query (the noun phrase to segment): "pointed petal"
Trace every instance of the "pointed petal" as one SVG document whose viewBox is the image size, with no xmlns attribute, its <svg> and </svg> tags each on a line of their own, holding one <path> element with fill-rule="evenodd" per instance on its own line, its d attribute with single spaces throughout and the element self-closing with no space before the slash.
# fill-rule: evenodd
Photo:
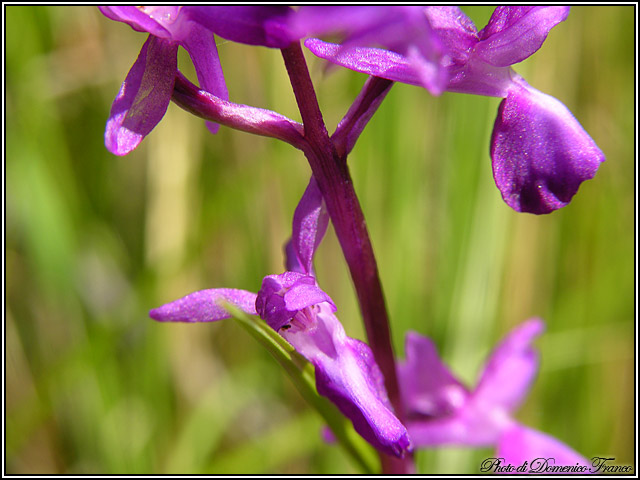
<svg viewBox="0 0 640 480">
<path fill-rule="evenodd" d="M 385 79 L 377 77 L 369 76 L 360 92 L 349 108 L 349 110 L 339 123 L 331 138 L 335 145 L 339 155 L 346 156 L 350 153 L 359 137 L 368 123 L 371 119 L 390 90 L 394 83 Z"/>
<path fill-rule="evenodd" d="M 285 246 L 284 250 L 285 256 L 285 267 L 287 271 L 295 272 L 300 273 L 306 273 L 306 269 L 301 264 L 296 251 L 293 244 L 293 239 L 290 239 Z"/>
<path fill-rule="evenodd" d="M 445 48 L 446 54 L 444 63 L 447 67 L 448 83 L 446 90 L 450 92 L 465 93 L 488 96 L 506 97 L 512 84 L 510 69 L 502 67 L 499 68 L 489 64 L 472 54 L 479 40 L 477 29 L 471 20 L 457 7 L 430 7 L 424 8 L 432 28 L 436 32 Z"/>
<path fill-rule="evenodd" d="M 527 321 L 510 332 L 494 350 L 490 356 L 477 386 L 473 393 L 474 398 L 481 402 L 494 408 L 502 408 L 509 412 L 514 412 L 524 399 L 537 373 L 538 367 L 538 354 L 532 345 L 533 340 L 544 331 L 544 324 L 542 320 L 535 318 Z"/>
<path fill-rule="evenodd" d="M 315 305 L 322 302 L 332 302 L 329 296 L 319 287 L 315 285 L 311 285 L 301 284 L 302 285 L 297 285 L 289 290 L 284 294 L 284 300 L 287 310 L 294 312 L 301 310 L 309 306 Z"/>
<path fill-rule="evenodd" d="M 112 106 L 105 134 L 105 143 L 108 150 L 117 155 L 124 155 L 135 149 L 146 135 L 151 131 L 164 115 L 171 99 L 177 68 L 177 44 L 173 44 L 153 36 L 149 36 L 138 57 L 127 76 Z"/>
<path fill-rule="evenodd" d="M 211 32 L 195 22 L 189 22 L 188 35 L 181 41 L 181 45 L 186 49 L 190 56 L 195 68 L 200 88 L 224 100 L 229 100 L 228 92 L 218 54 L 213 34 Z M 215 134 L 219 129 L 219 124 L 211 122 L 206 122 L 207 126 L 211 132 Z"/>
<path fill-rule="evenodd" d="M 346 68 L 359 72 L 395 81 L 424 87 L 434 95 L 438 95 L 442 92 L 443 82 L 442 70 L 438 68 L 425 68 L 423 63 L 416 66 L 415 53 L 411 59 L 397 53 L 384 49 L 369 47 L 342 47 L 341 45 L 325 42 L 315 38 L 305 40 L 305 45 L 314 55 Z"/>
<path fill-rule="evenodd" d="M 156 320 L 166 322 L 210 322 L 232 317 L 220 303 L 226 302 L 249 314 L 256 315 L 255 305 L 256 299 L 255 293 L 237 289 L 226 289 L 222 288 L 198 291 L 150 311 L 149 316 Z"/>
<path fill-rule="evenodd" d="M 494 179 L 506 203 L 516 211 L 543 214 L 566 206 L 577 191 L 582 182 L 594 176 L 601 162 L 605 160 L 604 155 L 571 113 L 561 102 L 530 87 L 521 78 L 517 78 L 507 97 L 500 105 L 492 136 L 491 151 Z"/>
<path fill-rule="evenodd" d="M 297 262 L 292 259 L 293 264 L 299 264 L 303 272 L 309 274 L 313 275 L 313 258 L 316 250 L 325 234 L 328 226 L 329 218 L 322 195 L 317 185 L 315 178 L 312 176 L 306 189 L 294 213 L 291 244 L 292 253 L 297 257 Z"/>
<path fill-rule="evenodd" d="M 502 6 L 495 9 L 488 24 L 479 34 L 480 41 L 473 50 L 473 55 L 495 66 L 508 66 L 522 61 L 537 51 L 542 45 L 551 29 L 568 17 L 570 6 L 540 6 L 536 7 L 524 6 Z"/>
<path fill-rule="evenodd" d="M 330 399 L 346 417 L 351 420 L 356 431 L 377 449 L 391 455 L 401 457 L 411 444 L 405 428 L 392 412 L 384 387 L 383 377 L 369 347 L 362 342 L 347 337 L 341 324 L 332 312 L 331 306 L 325 303 L 313 307 L 316 320 L 312 328 L 297 330 L 293 329 L 282 332 L 282 336 L 294 346 L 296 350 L 315 365 L 317 393 Z"/>
<path fill-rule="evenodd" d="M 399 383 L 402 395 L 406 408 L 410 415 L 415 413 L 434 417 L 439 417 L 451 414 L 465 403 L 469 395 L 468 391 L 453 375 L 440 359 L 435 346 L 431 340 L 414 332 L 408 332 L 405 341 L 405 350 L 406 360 L 397 365 Z"/>
<path fill-rule="evenodd" d="M 528 466 L 526 473 L 554 473 L 551 467 L 560 466 L 573 467 L 577 465 L 587 467 L 585 471 L 568 472 L 572 473 L 590 473 L 591 462 L 566 445 L 551 436 L 515 423 L 514 425 L 503 433 L 500 439 L 497 452 L 497 457 L 504 458 L 506 464 L 510 464 L 516 466 L 523 465 L 526 460 Z M 550 470 L 546 471 L 547 466 Z"/>
<path fill-rule="evenodd" d="M 430 27 L 422 6 L 378 6 L 374 7 L 360 6 L 326 6 L 321 7 L 302 7 L 293 18 L 294 27 L 300 35 L 320 35 L 324 33 L 339 33 L 346 37 L 338 51 L 339 57 L 344 57 L 346 52 L 365 56 L 360 62 L 351 62 L 341 63 L 338 57 L 326 59 L 338 64 L 354 70 L 389 79 L 385 76 L 372 73 L 376 70 L 367 71 L 374 65 L 369 65 L 371 56 L 376 55 L 379 61 L 393 62 L 395 58 L 382 52 L 395 53 L 406 58 L 413 71 L 411 78 L 435 95 L 441 94 L 444 90 L 448 79 L 446 69 L 440 63 L 442 55 L 442 46 L 438 37 Z M 385 51 L 378 49 L 368 50 L 368 47 L 384 47 Z"/>
<path fill-rule="evenodd" d="M 431 6 L 424 9 L 430 25 L 444 45 L 449 56 L 452 64 L 461 65 L 467 62 L 471 50 L 478 41 L 477 30 L 473 23 L 458 7 L 452 6 Z"/>
<path fill-rule="evenodd" d="M 362 47 L 375 46 L 382 47 L 402 53 L 409 44 L 422 44 L 427 49 L 423 52 L 428 58 L 433 53 L 440 53 L 432 43 L 438 42 L 437 36 L 431 34 L 427 19 L 424 13 L 424 6 L 303 6 L 297 10 L 295 14 L 290 17 L 290 24 L 297 37 L 313 36 L 318 37 L 327 34 L 337 34 L 344 39 L 341 43 L 343 47 Z"/>
<path fill-rule="evenodd" d="M 412 67 L 420 85 L 435 96 L 442 94 L 446 89 L 449 79 L 447 71 L 437 62 L 424 55 L 419 47 L 414 45 L 410 45 L 406 53 L 406 57 Z"/>
<path fill-rule="evenodd" d="M 419 85 L 419 79 L 409 61 L 402 55 L 383 49 L 367 47 L 355 47 L 344 50 L 340 45 L 322 41 L 311 37 L 304 42 L 305 46 L 315 55 L 336 64 L 355 71 L 384 78 L 389 80 Z"/>
<path fill-rule="evenodd" d="M 293 11 L 290 7 L 284 6 L 193 6 L 182 7 L 189 17 L 223 38 L 233 41 L 253 45 L 260 45 L 275 48 L 284 48 L 296 39 L 290 30 L 288 17 Z"/>
</svg>

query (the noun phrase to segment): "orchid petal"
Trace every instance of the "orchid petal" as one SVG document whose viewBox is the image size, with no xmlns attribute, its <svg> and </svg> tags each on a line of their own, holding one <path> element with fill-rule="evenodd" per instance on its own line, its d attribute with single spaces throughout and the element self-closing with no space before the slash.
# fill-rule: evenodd
<svg viewBox="0 0 640 480">
<path fill-rule="evenodd" d="M 267 322 L 273 329 L 277 331 L 290 321 L 300 310 L 324 302 L 329 303 L 335 312 L 335 306 L 329 296 L 317 285 L 314 277 L 296 272 L 286 272 L 279 275 L 271 275 L 264 278 L 256 300 L 256 309 L 261 318 Z"/>
<path fill-rule="evenodd" d="M 313 274 L 313 259 L 315 252 L 326 232 L 328 226 L 329 218 L 323 198 L 316 181 L 313 175 L 294 213 L 293 222 L 293 229 L 291 243 L 292 252 L 295 256 L 303 272 L 309 274 Z"/>
<path fill-rule="evenodd" d="M 427 59 L 440 54 L 439 43 L 436 37 L 432 33 L 424 13 L 424 7 L 417 6 L 302 6 L 291 18 L 291 27 L 298 37 L 311 36 L 317 37 L 329 33 L 338 34 L 345 38 L 341 46 L 345 48 L 375 46 L 403 53 L 408 44 L 419 44 L 424 47 L 423 53 Z"/>
<path fill-rule="evenodd" d="M 177 68 L 177 45 L 150 35 L 142 48 L 138 57 L 128 74 L 112 106 L 105 133 L 105 143 L 108 150 L 117 155 L 124 155 L 135 149 L 146 135 L 151 131 L 164 115 L 171 99 Z"/>
<path fill-rule="evenodd" d="M 498 440 L 501 430 L 501 424 L 495 422 L 491 416 L 487 416 L 485 413 L 470 406 L 449 417 L 416 419 L 409 422 L 407 426 L 412 443 L 415 448 L 441 446 L 458 446 L 485 447 L 494 445 Z"/>
<path fill-rule="evenodd" d="M 465 63 L 469 57 L 469 54 L 474 45 L 478 42 L 477 29 L 473 23 L 458 7 L 452 6 L 433 6 L 423 9 L 429 21 L 430 26 L 437 35 L 444 46 L 451 62 L 456 65 L 460 65 Z"/>
<path fill-rule="evenodd" d="M 544 331 L 544 322 L 534 317 L 511 331 L 494 350 L 489 358 L 473 395 L 484 403 L 499 408 L 503 408 L 508 412 L 513 413 L 524 399 L 537 373 L 539 360 L 537 351 L 532 346 L 533 340 Z"/>
<path fill-rule="evenodd" d="M 412 444 L 416 448 L 421 448 L 437 446 L 458 445 L 466 445 L 467 433 L 467 427 L 462 418 L 455 416 L 429 419 L 425 418 L 422 422 L 418 419 L 412 419 L 407 423 L 407 427 Z"/>
<path fill-rule="evenodd" d="M 509 68 L 500 67 L 496 67 L 471 57 L 467 63 L 462 66 L 454 65 L 450 66 L 448 70 L 449 74 L 449 82 L 446 91 L 453 92 L 504 98 L 507 96 L 514 83 L 512 78 L 513 70 Z"/>
<path fill-rule="evenodd" d="M 339 6 L 321 7 L 302 7 L 293 18 L 293 27 L 300 36 L 333 32 L 343 33 L 346 38 L 340 47 L 331 53 L 331 46 L 317 43 L 313 40 L 305 45 L 315 54 L 332 62 L 353 70 L 391 80 L 421 85 L 435 95 L 441 94 L 447 86 L 447 72 L 440 63 L 442 55 L 442 46 L 436 33 L 431 29 L 423 7 L 417 6 L 387 6 L 383 7 Z M 397 63 L 407 63 L 411 74 L 390 78 L 390 69 L 397 69 Z"/>
<path fill-rule="evenodd" d="M 395 81 L 416 85 L 420 85 L 420 79 L 409 60 L 397 53 L 382 49 L 370 47 L 360 47 L 344 48 L 340 45 L 326 42 L 313 38 L 305 40 L 305 46 L 315 55 L 336 64 L 355 71 Z"/>
<path fill-rule="evenodd" d="M 429 91 L 432 95 L 436 96 L 442 94 L 446 89 L 448 81 L 448 76 L 447 71 L 436 62 L 425 57 L 418 46 L 410 45 L 407 50 L 406 56 L 417 78 L 420 85 Z"/>
<path fill-rule="evenodd" d="M 285 254 L 285 267 L 287 271 L 306 274 L 306 268 L 303 268 L 293 244 L 293 239 L 290 239 L 285 246 L 284 250 Z"/>
<path fill-rule="evenodd" d="M 348 47 L 322 41 L 314 38 L 305 40 L 305 46 L 315 55 L 333 63 L 358 72 L 383 78 L 390 80 L 424 87 L 434 95 L 439 95 L 446 85 L 446 78 L 441 68 L 421 57 L 419 63 L 416 59 L 417 50 L 408 49 L 412 53 L 410 58 L 388 50 L 370 47 Z"/>
<path fill-rule="evenodd" d="M 343 414 L 353 422 L 355 430 L 377 449 L 391 455 L 401 457 L 409 447 L 410 442 L 405 428 L 392 412 L 384 387 L 383 377 L 374 359 L 370 348 L 363 342 L 347 337 L 341 324 L 332 312 L 332 306 L 326 303 L 321 303 L 314 307 L 312 313 L 316 320 L 312 328 L 297 330 L 293 328 L 282 332 L 282 336 L 315 366 L 317 392 L 333 402 Z"/>
<path fill-rule="evenodd" d="M 562 466 L 572 467 L 578 465 L 585 467 L 591 467 L 591 462 L 563 443 L 549 435 L 518 424 L 515 424 L 501 435 L 498 446 L 497 457 L 504 458 L 505 464 L 522 465 L 528 461 L 528 469 L 526 473 L 545 473 L 545 467 Z M 591 473 L 587 469 L 585 473 Z"/>
<path fill-rule="evenodd" d="M 228 100 L 229 96 L 218 54 L 213 34 L 208 30 L 194 22 L 190 22 L 188 33 L 180 44 L 186 49 L 190 56 L 194 65 L 200 88 L 223 100 Z M 211 122 L 205 122 L 210 131 L 215 134 L 219 129 L 219 124 Z"/>
<path fill-rule="evenodd" d="M 507 97 L 500 105 L 491 140 L 491 154 L 495 181 L 506 203 L 517 211 L 539 214 L 548 213 L 568 204 L 582 182 L 593 177 L 604 158 L 603 154 L 572 114 L 561 102 L 532 88 L 521 79 L 516 79 Z"/>
<path fill-rule="evenodd" d="M 513 424 L 513 420 L 505 410 L 500 405 L 496 405 L 486 402 L 484 398 L 472 396 L 469 397 L 450 414 L 436 417 L 416 415 L 408 424 L 408 429 L 413 443 L 418 447 L 443 446 L 470 446 L 475 447 L 496 445 L 502 432 Z"/>
<path fill-rule="evenodd" d="M 495 9 L 488 24 L 479 34 L 480 41 L 473 50 L 473 54 L 484 61 L 493 65 L 503 67 L 518 63 L 527 58 L 540 48 L 548 35 L 550 30 L 568 17 L 570 7 L 564 6 L 540 6 L 536 7 L 522 6 L 502 6 Z"/>
<path fill-rule="evenodd" d="M 426 7 L 425 11 L 433 30 L 439 37 L 446 50 L 445 65 L 447 66 L 448 80 L 447 91 L 461 93 L 500 97 L 506 97 L 509 89 L 512 85 L 510 69 L 495 67 L 475 58 L 472 52 L 478 41 L 477 29 L 471 20 L 457 7 Z"/>
<path fill-rule="evenodd" d="M 183 7 L 186 14 L 192 19 L 218 35 L 228 40 L 253 45 L 260 45 L 275 48 L 285 48 L 296 39 L 290 30 L 288 17 L 293 11 L 290 7 L 284 6 L 194 6 Z"/>
<path fill-rule="evenodd" d="M 397 366 L 399 382 L 403 400 L 409 413 L 437 417 L 449 415 L 464 404 L 469 396 L 469 392 L 453 375 L 440 359 L 435 346 L 431 340 L 414 332 L 408 332 L 405 339 L 405 350 L 406 360 Z"/>
<path fill-rule="evenodd" d="M 167 39 L 171 39 L 173 34 L 161 23 L 156 20 L 153 16 L 146 12 L 135 6 L 98 6 L 101 13 L 110 19 L 128 24 L 136 31 L 141 32 L 147 32 L 157 37 Z M 165 18 L 168 13 L 168 15 L 175 18 L 179 12 L 179 7 L 166 7 L 172 10 L 169 12 L 165 12 Z"/>
<path fill-rule="evenodd" d="M 291 27 L 296 36 L 300 38 L 308 36 L 321 36 L 328 33 L 338 33 L 348 37 L 354 33 L 368 30 L 371 25 L 380 26 L 385 17 L 388 17 L 394 7 L 376 7 L 372 8 L 367 6 L 301 6 L 291 18 Z"/>
<path fill-rule="evenodd" d="M 221 288 L 198 291 L 150 311 L 149 316 L 156 320 L 164 322 L 210 322 L 232 317 L 223 306 L 224 302 L 230 303 L 246 313 L 256 315 L 255 303 L 257 294 L 243 290 Z"/>
<path fill-rule="evenodd" d="M 294 312 L 296 312 L 310 306 L 323 302 L 327 302 L 332 303 L 331 299 L 320 287 L 313 285 L 300 284 L 293 287 L 284 294 L 284 300 L 287 310 Z"/>
</svg>

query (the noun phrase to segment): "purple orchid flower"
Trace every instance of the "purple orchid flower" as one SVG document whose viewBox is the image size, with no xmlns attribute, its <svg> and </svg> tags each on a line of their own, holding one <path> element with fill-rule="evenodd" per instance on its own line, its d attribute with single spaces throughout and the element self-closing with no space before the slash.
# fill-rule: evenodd
<svg viewBox="0 0 640 480">
<path fill-rule="evenodd" d="M 429 447 L 449 445 L 478 447 L 497 446 L 497 457 L 503 459 L 505 464 L 520 465 L 538 458 L 553 458 L 556 465 L 591 465 L 588 461 L 570 448 L 552 437 L 519 424 L 512 415 L 523 401 L 538 370 L 538 355 L 530 343 L 544 330 L 544 323 L 538 319 L 531 319 L 513 330 L 492 352 L 476 387 L 471 392 L 458 380 L 441 361 L 432 340 L 410 331 L 406 337 L 406 361 L 398 365 L 399 382 L 406 408 L 409 413 L 407 427 L 414 447 Z"/>
<path fill-rule="evenodd" d="M 137 147 L 145 136 L 149 134 L 165 114 L 172 96 L 177 70 L 177 54 L 179 45 L 184 47 L 192 59 L 201 88 L 219 98 L 228 101 L 228 93 L 218 55 L 213 33 L 230 40 L 255 45 L 274 47 L 284 47 L 291 41 L 285 21 L 289 13 L 289 7 L 269 6 L 231 6 L 227 7 L 173 6 L 101 6 L 100 11 L 108 18 L 128 24 L 136 31 L 147 32 L 149 36 L 127 76 L 112 106 L 105 133 L 105 143 L 108 150 L 117 155 L 125 155 Z M 210 132 L 216 133 L 220 125 L 207 121 Z"/>
<path fill-rule="evenodd" d="M 447 91 L 505 98 L 500 105 L 492 136 L 490 150 L 495 181 L 506 203 L 516 211 L 543 214 L 567 205 L 583 181 L 593 178 L 605 156 L 566 107 L 559 101 L 532 88 L 510 67 L 537 52 L 553 27 L 567 18 L 570 7 L 552 6 L 527 6 L 497 7 L 486 27 L 478 32 L 474 24 L 458 7 L 425 7 L 422 12 L 435 39 L 430 44 L 443 46 L 441 61 L 448 76 Z M 414 69 L 408 56 L 394 52 L 381 53 L 379 49 L 369 47 L 347 48 L 312 38 L 304 43 L 315 55 L 347 68 L 395 81 L 425 86 L 423 77 Z M 380 7 L 368 7 L 373 11 Z"/>
<path fill-rule="evenodd" d="M 249 314 L 258 315 L 285 339 L 315 367 L 316 385 L 319 394 L 329 398 L 353 424 L 356 431 L 377 449 L 400 458 L 410 446 L 407 430 L 395 416 L 385 390 L 383 377 L 370 349 L 365 343 L 347 336 L 342 325 L 334 314 L 336 309 L 332 300 L 317 284 L 312 265 L 315 252 L 327 229 L 328 219 L 321 194 L 313 176 L 294 214 L 292 239 L 287 246 L 287 270 L 284 274 L 265 276 L 259 294 L 237 289 L 211 289 L 196 292 L 151 311 L 150 316 L 159 321 L 206 322 L 230 318 L 229 313 L 220 305 L 220 301 L 229 302 Z"/>
</svg>

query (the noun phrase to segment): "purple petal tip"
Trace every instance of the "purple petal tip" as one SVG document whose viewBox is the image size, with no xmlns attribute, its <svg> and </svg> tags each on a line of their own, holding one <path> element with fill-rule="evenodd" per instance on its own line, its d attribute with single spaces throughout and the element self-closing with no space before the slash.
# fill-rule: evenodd
<svg viewBox="0 0 640 480">
<path fill-rule="evenodd" d="M 256 315 L 255 304 L 256 294 L 248 291 L 222 288 L 198 291 L 150 311 L 149 316 L 155 320 L 165 322 L 210 322 L 230 318 L 229 312 L 224 307 L 222 303 L 226 302 L 233 305 L 246 313 Z"/>
</svg>

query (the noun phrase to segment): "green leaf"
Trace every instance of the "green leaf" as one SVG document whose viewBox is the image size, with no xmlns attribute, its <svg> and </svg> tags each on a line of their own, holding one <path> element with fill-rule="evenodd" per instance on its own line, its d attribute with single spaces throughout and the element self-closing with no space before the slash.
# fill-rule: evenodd
<svg viewBox="0 0 640 480">
<path fill-rule="evenodd" d="M 247 315 L 232 305 L 225 302 L 224 306 L 237 322 L 255 338 L 262 346 L 266 348 L 285 370 L 304 399 L 319 413 L 330 428 L 338 441 L 362 469 L 364 473 L 372 474 L 379 471 L 375 451 L 354 429 L 352 425 L 330 401 L 318 394 L 315 385 L 314 366 L 301 355 L 282 337 L 258 317 Z"/>
</svg>

